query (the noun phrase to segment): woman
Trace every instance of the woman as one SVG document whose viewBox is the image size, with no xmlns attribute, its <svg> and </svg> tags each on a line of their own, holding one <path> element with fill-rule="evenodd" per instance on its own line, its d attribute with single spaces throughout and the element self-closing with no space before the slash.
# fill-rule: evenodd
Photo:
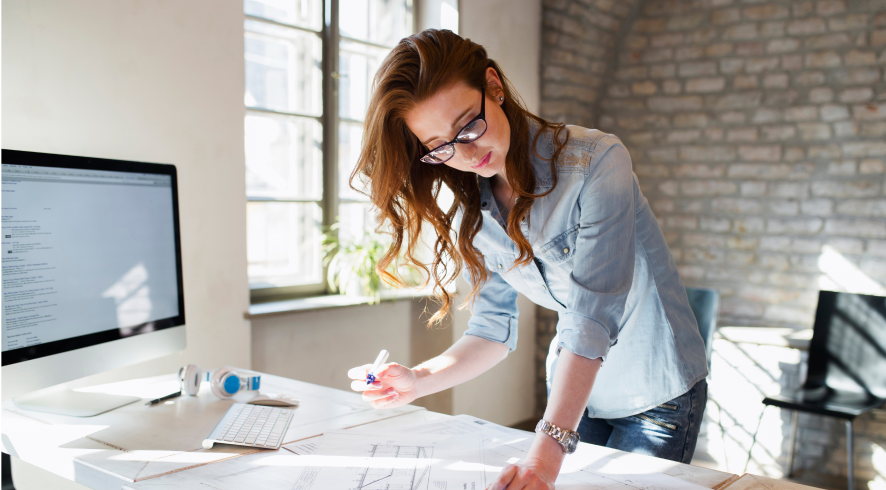
<svg viewBox="0 0 886 490">
<path fill-rule="evenodd" d="M 396 407 L 468 380 L 491 368 L 517 346 L 517 291 L 539 305 L 559 311 L 558 334 L 551 345 L 548 361 L 549 401 L 526 461 L 506 467 L 490 489 L 552 488 L 572 439 L 689 463 L 693 453 L 705 404 L 707 367 L 703 343 L 666 242 L 632 172 L 629 154 L 618 138 L 596 130 L 552 124 L 528 112 L 502 72 L 481 47 L 448 31 L 428 30 L 402 40 L 378 70 L 366 120 L 363 147 L 354 175 L 371 184 L 371 200 L 379 209 L 379 222 L 393 232 L 394 242 L 378 269 L 383 270 L 404 252 L 407 261 L 429 273 L 443 306 L 434 321 L 447 313 L 452 300 L 444 287 L 462 270 L 473 288 L 469 297 L 472 313 L 467 334 L 441 355 L 410 369 L 395 363 L 386 365 L 368 388 L 365 382 L 368 366 L 351 369 L 352 386 L 377 408 Z M 414 255 L 424 225 L 431 225 L 436 235 L 433 263 L 425 265 Z M 442 184 L 451 189 L 455 199 L 449 209 L 440 209 L 437 200 Z"/>
</svg>

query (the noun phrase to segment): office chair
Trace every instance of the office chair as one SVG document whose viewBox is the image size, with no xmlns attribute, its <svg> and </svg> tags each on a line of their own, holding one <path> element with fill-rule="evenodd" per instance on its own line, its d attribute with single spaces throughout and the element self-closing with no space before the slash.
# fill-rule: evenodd
<svg viewBox="0 0 886 490">
<path fill-rule="evenodd" d="M 763 404 L 792 410 L 792 419 L 787 468 L 787 477 L 793 476 L 793 463 L 799 412 L 813 413 L 843 419 L 846 425 L 848 472 L 848 489 L 854 489 L 853 441 L 853 419 L 886 403 L 886 298 L 878 296 L 820 291 L 809 354 L 807 379 L 800 391 L 764 398 Z M 751 445 L 752 449 L 757 437 L 756 430 Z"/>
<path fill-rule="evenodd" d="M 710 379 L 712 352 L 712 348 L 713 336 L 716 329 L 719 300 L 719 294 L 717 290 L 713 289 L 687 287 L 686 290 L 690 306 L 697 321 L 699 330 L 705 345 L 709 374 Z"/>
</svg>

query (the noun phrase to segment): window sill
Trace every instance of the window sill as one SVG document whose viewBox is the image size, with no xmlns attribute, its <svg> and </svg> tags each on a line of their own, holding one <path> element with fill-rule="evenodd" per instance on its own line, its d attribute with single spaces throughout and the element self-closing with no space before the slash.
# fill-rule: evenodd
<svg viewBox="0 0 886 490">
<path fill-rule="evenodd" d="M 252 304 L 244 315 L 245 319 L 255 319 L 284 314 L 353 306 L 368 305 L 374 300 L 370 296 L 351 296 L 336 294 L 338 295 L 321 295 L 294 299 Z M 381 302 L 397 301 L 403 299 L 425 298 L 434 295 L 429 287 L 424 289 L 395 289 L 381 292 Z"/>
</svg>

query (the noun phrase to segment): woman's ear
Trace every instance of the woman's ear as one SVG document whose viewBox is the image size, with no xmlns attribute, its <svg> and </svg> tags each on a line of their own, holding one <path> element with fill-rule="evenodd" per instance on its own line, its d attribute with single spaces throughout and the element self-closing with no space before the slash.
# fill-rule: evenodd
<svg viewBox="0 0 886 490">
<path fill-rule="evenodd" d="M 496 70 L 492 67 L 488 67 L 486 71 L 486 82 L 489 89 L 495 93 L 502 91 L 502 84 L 499 75 Z"/>
</svg>

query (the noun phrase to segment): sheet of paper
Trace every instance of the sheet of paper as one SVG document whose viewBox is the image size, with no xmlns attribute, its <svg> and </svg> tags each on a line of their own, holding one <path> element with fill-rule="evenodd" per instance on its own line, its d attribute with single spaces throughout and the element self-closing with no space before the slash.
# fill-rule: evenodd
<svg viewBox="0 0 886 490">
<path fill-rule="evenodd" d="M 701 490 L 706 488 L 665 474 L 636 467 L 636 461 L 626 463 L 618 459 L 599 454 L 600 448 L 587 444 L 579 444 L 577 451 L 566 457 L 556 484 L 558 489 L 605 489 L 609 490 L 624 489 L 649 490 Z M 475 434 L 483 438 L 483 459 L 485 476 L 487 484 L 493 483 L 504 466 L 522 460 L 529 450 L 536 434 L 506 427 L 466 415 L 459 415 L 452 418 L 430 423 L 420 423 L 390 428 L 388 432 L 408 434 L 445 434 L 449 435 L 466 434 Z"/>
<path fill-rule="evenodd" d="M 485 486 L 482 469 L 481 438 L 473 434 L 457 435 L 414 435 L 394 434 L 389 429 L 380 433 L 364 432 L 328 432 L 311 455 L 299 456 L 299 466 L 305 467 L 291 490 L 373 490 L 392 489 L 415 490 L 483 490 Z"/>
</svg>

